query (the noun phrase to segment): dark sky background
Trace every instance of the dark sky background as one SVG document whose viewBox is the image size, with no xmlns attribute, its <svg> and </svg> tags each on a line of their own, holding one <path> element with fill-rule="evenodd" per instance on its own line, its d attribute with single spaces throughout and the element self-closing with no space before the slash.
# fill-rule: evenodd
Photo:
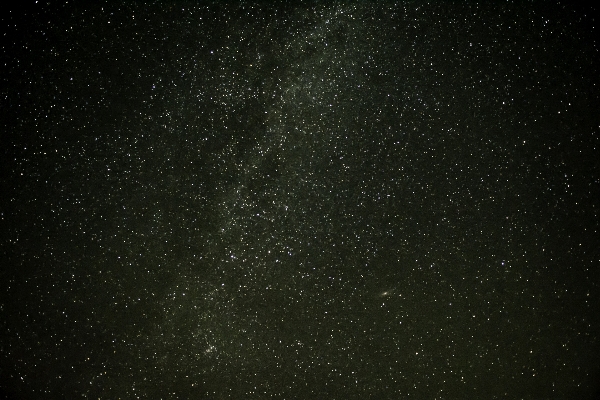
<svg viewBox="0 0 600 400">
<path fill-rule="evenodd" d="M 592 398 L 598 389 L 600 344 L 600 115 L 596 11 L 552 2 L 377 2 L 233 3 L 93 4 L 38 1 L 19 11 L 2 6 L 0 64 L 1 189 L 0 193 L 0 394 L 14 399 L 95 398 L 226 398 L 373 399 L 396 398 Z"/>
</svg>

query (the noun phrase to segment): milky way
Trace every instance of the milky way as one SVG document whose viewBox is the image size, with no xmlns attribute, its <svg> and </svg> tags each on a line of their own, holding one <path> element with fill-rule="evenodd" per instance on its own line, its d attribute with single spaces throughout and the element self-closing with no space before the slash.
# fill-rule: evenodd
<svg viewBox="0 0 600 400">
<path fill-rule="evenodd" d="M 2 256 L 0 386 L 8 398 L 406 398 L 589 398 L 594 392 L 598 374 L 599 257 L 598 56 L 591 10 L 543 4 L 416 3 L 306 2 L 295 5 L 185 3 L 109 6 L 50 5 L 38 1 L 30 10 L 7 13 L 3 18 L 1 106 L 3 138 L 0 249 Z"/>
</svg>

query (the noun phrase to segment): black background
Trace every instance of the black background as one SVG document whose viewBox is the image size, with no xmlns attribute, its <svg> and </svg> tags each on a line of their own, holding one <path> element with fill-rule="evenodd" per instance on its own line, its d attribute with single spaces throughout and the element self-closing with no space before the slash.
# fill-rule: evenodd
<svg viewBox="0 0 600 400">
<path fill-rule="evenodd" d="M 25 2 L 26 8 L 2 10 L 2 50 L 0 54 L 1 180 L 0 227 L 0 385 L 9 398 L 400 398 L 591 398 L 598 382 L 600 134 L 595 10 L 542 2 L 367 2 L 241 3 L 176 2 L 143 4 Z"/>
</svg>

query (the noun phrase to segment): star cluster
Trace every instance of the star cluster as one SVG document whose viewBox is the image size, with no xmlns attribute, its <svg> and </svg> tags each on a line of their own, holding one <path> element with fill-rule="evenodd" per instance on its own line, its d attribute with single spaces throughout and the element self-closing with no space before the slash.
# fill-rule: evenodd
<svg viewBox="0 0 600 400">
<path fill-rule="evenodd" d="M 4 139 L 0 247 L 2 258 L 0 385 L 7 396 L 22 398 L 88 397 L 93 398 L 474 398 L 489 397 L 548 398 L 592 396 L 598 376 L 598 333 L 599 202 L 597 48 L 591 11 L 542 4 L 301 2 L 297 4 L 179 2 L 149 5 L 54 5 L 38 2 L 26 16 L 14 11 L 3 16 L 1 108 Z"/>
</svg>

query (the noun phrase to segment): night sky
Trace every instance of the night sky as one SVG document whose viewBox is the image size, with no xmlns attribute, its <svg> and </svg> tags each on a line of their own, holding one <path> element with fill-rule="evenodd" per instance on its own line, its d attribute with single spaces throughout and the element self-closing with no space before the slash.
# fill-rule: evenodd
<svg viewBox="0 0 600 400">
<path fill-rule="evenodd" d="M 595 11 L 552 2 L 383 2 L 225 3 L 96 4 L 25 1 L 27 8 L 1 11 L 0 91 L 0 396 L 19 399 L 92 398 L 328 399 L 447 398 L 593 398 L 600 376 L 600 125 L 599 54 Z"/>
</svg>

